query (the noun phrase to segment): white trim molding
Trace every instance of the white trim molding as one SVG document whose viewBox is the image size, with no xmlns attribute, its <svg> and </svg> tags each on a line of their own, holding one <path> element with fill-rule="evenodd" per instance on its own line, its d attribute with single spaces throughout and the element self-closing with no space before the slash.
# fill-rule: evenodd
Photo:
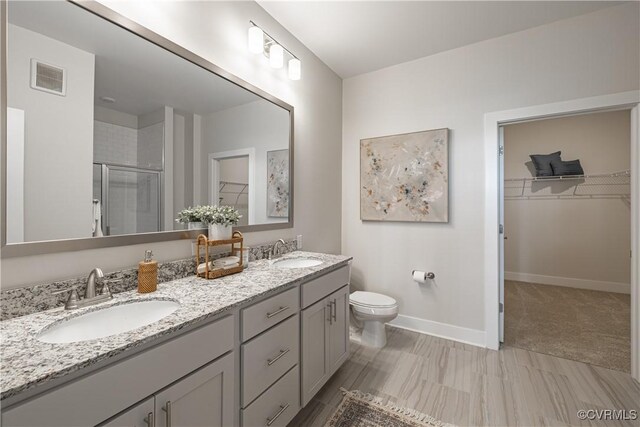
<svg viewBox="0 0 640 427">
<path fill-rule="evenodd" d="M 631 228 L 631 250 L 632 254 L 631 265 L 631 346 L 631 376 L 640 382 L 640 108 L 637 104 L 631 112 L 631 194 L 636 196 L 632 197 L 631 214 L 632 219 Z"/>
<path fill-rule="evenodd" d="M 457 341 L 468 344 L 481 347 L 485 347 L 485 331 L 457 326 L 419 318 L 403 315 L 398 315 L 397 318 L 388 323 L 390 326 L 451 340 Z"/>
<path fill-rule="evenodd" d="M 522 282 L 566 287 L 590 290 L 628 294 L 630 294 L 630 284 L 626 283 L 602 281 L 566 277 L 542 275 L 536 274 L 517 272 L 509 272 L 505 271 L 505 280 L 517 281 Z"/>
<path fill-rule="evenodd" d="M 498 165 L 499 127 L 504 124 L 564 115 L 579 114 L 604 110 L 625 109 L 633 109 L 632 122 L 631 161 L 632 225 L 632 274 L 631 285 L 632 305 L 631 309 L 632 325 L 632 343 L 631 348 L 632 376 L 640 380 L 640 318 L 639 312 L 640 300 L 638 265 L 640 261 L 638 246 L 640 225 L 638 201 L 640 197 L 639 162 L 640 143 L 638 132 L 638 114 L 637 106 L 640 102 L 640 90 L 626 92 L 502 111 L 487 113 L 484 118 L 484 151 L 485 173 L 484 212 L 484 247 L 485 263 L 484 270 L 485 300 L 485 319 L 486 347 L 493 349 L 499 349 L 499 220 L 499 169 Z"/>
</svg>

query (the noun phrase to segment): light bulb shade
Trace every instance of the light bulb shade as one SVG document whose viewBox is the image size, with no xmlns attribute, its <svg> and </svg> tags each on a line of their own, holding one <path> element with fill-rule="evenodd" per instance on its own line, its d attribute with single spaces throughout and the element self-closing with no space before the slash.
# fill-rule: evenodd
<svg viewBox="0 0 640 427">
<path fill-rule="evenodd" d="M 288 61 L 288 74 L 290 79 L 293 80 L 300 80 L 301 76 L 301 62 L 298 58 L 293 58 Z"/>
<path fill-rule="evenodd" d="M 259 54 L 263 53 L 264 45 L 264 35 L 263 30 L 256 26 L 251 26 L 248 31 L 248 48 L 251 53 Z"/>
<path fill-rule="evenodd" d="M 275 43 L 270 46 L 269 54 L 269 58 L 270 66 L 277 69 L 283 67 L 284 52 L 283 47 Z"/>
</svg>

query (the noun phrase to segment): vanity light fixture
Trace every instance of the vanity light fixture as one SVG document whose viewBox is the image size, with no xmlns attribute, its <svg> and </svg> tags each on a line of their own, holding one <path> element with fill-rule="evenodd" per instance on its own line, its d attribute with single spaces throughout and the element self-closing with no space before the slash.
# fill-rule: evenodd
<svg viewBox="0 0 640 427">
<path fill-rule="evenodd" d="M 293 58 L 289 60 L 288 65 L 288 75 L 291 80 L 300 80 L 301 76 L 301 64 L 300 60 L 296 58 Z"/>
<path fill-rule="evenodd" d="M 269 48 L 269 63 L 272 68 L 278 69 L 283 67 L 284 53 L 284 49 L 279 44 L 273 43 Z"/>
<path fill-rule="evenodd" d="M 248 48 L 251 53 L 259 54 L 263 53 L 264 45 L 264 35 L 263 30 L 256 26 L 251 26 L 248 31 Z"/>
<path fill-rule="evenodd" d="M 285 52 L 291 57 L 288 61 L 288 75 L 291 80 L 300 80 L 301 76 L 301 62 L 294 54 L 279 43 L 271 36 L 259 27 L 253 21 L 249 21 L 251 25 L 248 31 L 248 47 L 249 51 L 256 54 L 263 53 L 268 59 L 271 67 L 277 69 L 282 68 L 284 64 L 284 56 Z"/>
</svg>

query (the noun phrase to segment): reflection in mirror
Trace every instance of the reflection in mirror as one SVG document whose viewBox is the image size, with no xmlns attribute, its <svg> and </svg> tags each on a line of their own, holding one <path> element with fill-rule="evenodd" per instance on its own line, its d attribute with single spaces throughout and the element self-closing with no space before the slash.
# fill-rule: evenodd
<svg viewBox="0 0 640 427">
<path fill-rule="evenodd" d="M 71 3 L 57 1 L 33 2 L 10 1 L 8 8 L 7 91 L 7 243 L 95 237 L 177 230 L 187 228 L 174 220 L 178 212 L 186 207 L 203 204 L 224 204 L 237 208 L 243 216 L 240 225 L 287 223 L 289 219 L 290 115 L 289 111 Z"/>
</svg>

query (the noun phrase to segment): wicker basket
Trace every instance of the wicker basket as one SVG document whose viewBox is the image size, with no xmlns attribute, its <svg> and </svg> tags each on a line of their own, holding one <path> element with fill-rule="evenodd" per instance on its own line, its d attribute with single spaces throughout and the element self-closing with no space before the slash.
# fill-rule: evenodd
<svg viewBox="0 0 640 427">
<path fill-rule="evenodd" d="M 228 275 L 242 272 L 244 267 L 242 257 L 240 257 L 239 264 L 237 267 L 227 268 L 210 269 L 209 266 L 210 257 L 209 250 L 212 247 L 223 245 L 230 245 L 231 247 L 230 253 L 232 254 L 238 250 L 242 254 L 243 246 L 243 235 L 238 231 L 234 231 L 231 239 L 221 240 L 210 240 L 204 235 L 199 235 L 197 239 L 196 256 L 195 254 L 196 264 L 196 276 L 208 279 L 213 279 Z M 205 268 L 203 272 L 198 272 L 197 266 L 199 265 L 202 260 L 204 260 Z M 201 250 L 204 252 L 201 256 Z"/>
<path fill-rule="evenodd" d="M 139 263 L 138 276 L 138 293 L 148 293 L 153 292 L 157 290 L 157 275 L 158 265 L 157 261 L 146 262 L 143 261 Z"/>
</svg>

